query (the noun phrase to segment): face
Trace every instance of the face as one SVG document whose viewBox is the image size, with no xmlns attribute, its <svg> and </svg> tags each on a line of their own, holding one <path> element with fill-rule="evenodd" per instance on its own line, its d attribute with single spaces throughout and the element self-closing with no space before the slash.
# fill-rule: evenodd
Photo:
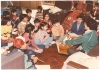
<svg viewBox="0 0 100 70">
<path fill-rule="evenodd" d="M 23 44 L 25 45 L 22 45 L 21 49 L 26 49 L 26 43 Z"/>
<path fill-rule="evenodd" d="M 59 25 L 60 27 L 60 22 L 58 22 L 54 25 L 58 27 Z"/>
<path fill-rule="evenodd" d="M 18 13 L 15 12 L 11 14 L 15 15 Z"/>
<path fill-rule="evenodd" d="M 36 28 L 37 27 L 41 26 L 40 25 L 39 21 L 38 23 L 35 23 Z"/>
<path fill-rule="evenodd" d="M 49 15 L 47 13 L 45 16 L 45 20 L 49 20 Z"/>
<path fill-rule="evenodd" d="M 41 10 L 39 9 L 36 10 L 39 12 L 41 12 Z"/>
<path fill-rule="evenodd" d="M 95 6 L 95 10 L 98 10 L 98 6 Z"/>
<path fill-rule="evenodd" d="M 82 22 L 82 18 L 77 18 L 77 23 L 81 24 L 80 23 Z"/>
<path fill-rule="evenodd" d="M 33 12 L 30 12 L 26 14 L 29 16 L 30 17 L 32 13 Z"/>
<path fill-rule="evenodd" d="M 48 29 L 48 25 L 44 25 L 46 26 L 42 27 L 42 30 L 46 31 Z"/>
<path fill-rule="evenodd" d="M 11 25 L 11 21 L 8 21 L 6 25 L 9 26 Z"/>
<path fill-rule="evenodd" d="M 25 22 L 29 21 L 28 20 L 28 18 L 26 17 L 22 20 Z"/>
</svg>

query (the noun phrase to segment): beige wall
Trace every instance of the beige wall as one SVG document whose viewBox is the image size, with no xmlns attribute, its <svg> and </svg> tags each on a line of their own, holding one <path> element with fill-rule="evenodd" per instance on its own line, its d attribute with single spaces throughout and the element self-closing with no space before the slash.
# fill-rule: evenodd
<svg viewBox="0 0 100 70">
<path fill-rule="evenodd" d="M 12 1 L 14 6 L 21 6 L 22 7 L 35 9 L 37 8 L 37 6 L 41 5 L 41 1 Z"/>
</svg>

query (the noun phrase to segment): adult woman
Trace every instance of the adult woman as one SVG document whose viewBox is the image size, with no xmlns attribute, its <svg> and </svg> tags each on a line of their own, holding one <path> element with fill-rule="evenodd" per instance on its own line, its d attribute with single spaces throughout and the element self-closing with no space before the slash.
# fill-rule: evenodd
<svg viewBox="0 0 100 70">
<path fill-rule="evenodd" d="M 63 25 L 65 32 L 67 28 L 67 30 L 70 30 L 73 24 L 73 22 L 75 22 L 77 18 L 77 16 L 78 16 L 84 11 L 86 11 L 87 4 L 83 1 L 79 1 L 79 2 L 76 8 L 73 9 L 73 12 L 72 12 L 67 16 L 62 24 Z"/>
</svg>

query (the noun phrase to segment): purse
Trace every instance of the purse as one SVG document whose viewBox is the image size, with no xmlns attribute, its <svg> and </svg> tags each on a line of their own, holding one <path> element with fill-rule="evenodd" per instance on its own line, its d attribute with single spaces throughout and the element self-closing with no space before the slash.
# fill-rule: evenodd
<svg viewBox="0 0 100 70">
<path fill-rule="evenodd" d="M 59 48 L 59 52 L 57 53 L 68 55 L 68 49 L 70 48 L 74 48 L 70 45 L 64 44 L 60 44 Z"/>
</svg>

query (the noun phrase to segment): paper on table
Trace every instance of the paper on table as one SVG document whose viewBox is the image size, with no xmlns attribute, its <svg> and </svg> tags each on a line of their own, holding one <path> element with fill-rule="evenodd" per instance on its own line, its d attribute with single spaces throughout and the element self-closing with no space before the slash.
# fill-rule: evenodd
<svg viewBox="0 0 100 70">
<path fill-rule="evenodd" d="M 50 70 L 50 65 L 35 65 L 37 69 L 42 70 L 48 70 L 49 69 Z"/>
</svg>

